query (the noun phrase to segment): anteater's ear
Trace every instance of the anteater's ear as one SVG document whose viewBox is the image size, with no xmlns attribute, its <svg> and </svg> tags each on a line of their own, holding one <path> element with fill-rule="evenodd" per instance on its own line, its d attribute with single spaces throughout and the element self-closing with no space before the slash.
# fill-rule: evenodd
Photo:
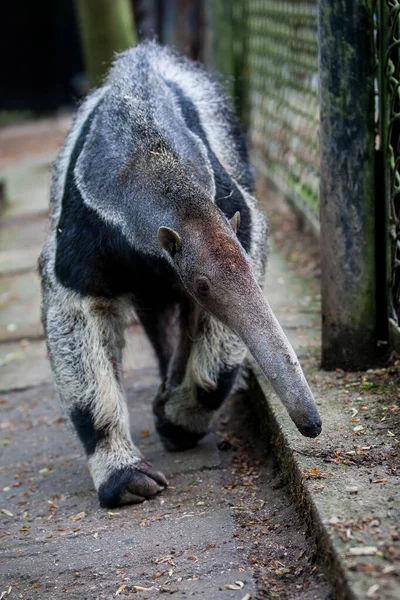
<svg viewBox="0 0 400 600">
<path fill-rule="evenodd" d="M 236 233 L 238 231 L 240 224 L 240 212 L 238 211 L 231 217 L 230 222 L 230 223 L 234 232 Z"/>
<path fill-rule="evenodd" d="M 182 244 L 182 240 L 179 234 L 174 230 L 170 228 L 166 227 L 160 227 L 158 231 L 158 237 L 161 247 L 165 250 L 174 258 L 175 254 L 181 249 Z"/>
</svg>

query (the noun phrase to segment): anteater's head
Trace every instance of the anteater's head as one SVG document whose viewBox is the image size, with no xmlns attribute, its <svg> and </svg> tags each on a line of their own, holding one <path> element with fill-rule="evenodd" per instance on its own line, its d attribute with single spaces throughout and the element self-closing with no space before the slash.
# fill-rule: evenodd
<svg viewBox="0 0 400 600">
<path fill-rule="evenodd" d="M 231 329 L 240 337 L 260 366 L 281 399 L 299 430 L 304 436 L 315 437 L 321 432 L 321 421 L 313 397 L 296 356 L 255 278 L 248 258 L 237 238 L 236 233 L 240 223 L 240 216 L 237 212 L 229 222 L 216 207 L 205 214 L 193 216 L 181 222 L 177 230 L 167 227 L 160 227 L 158 237 L 162 248 L 167 251 L 187 291 L 202 307 Z"/>
</svg>

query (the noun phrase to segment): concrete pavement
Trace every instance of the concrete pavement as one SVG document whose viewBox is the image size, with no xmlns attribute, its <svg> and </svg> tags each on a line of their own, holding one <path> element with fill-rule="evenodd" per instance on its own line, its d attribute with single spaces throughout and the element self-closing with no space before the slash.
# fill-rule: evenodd
<svg viewBox="0 0 400 600">
<path fill-rule="evenodd" d="M 46 232 L 50 148 L 50 134 L 41 154 L 30 136 L 21 161 L 7 159 L 6 192 L 10 201 L 0 221 L 0 598 L 82 598 L 103 600 L 119 596 L 129 598 L 158 598 L 172 593 L 175 598 L 277 598 L 295 600 L 327 600 L 334 595 L 317 562 L 324 563 L 337 598 L 400 599 L 399 470 L 400 413 L 399 406 L 400 363 L 394 359 L 389 366 L 364 373 L 321 373 L 318 365 L 320 346 L 320 303 L 318 280 L 296 276 L 272 246 L 265 293 L 291 340 L 304 367 L 324 420 L 323 435 L 317 440 L 302 439 L 255 365 L 250 393 L 217 423 L 217 437 L 211 434 L 196 449 L 180 454 L 165 453 L 154 431 L 150 406 L 159 382 L 152 350 L 137 323 L 130 326 L 124 368 L 133 436 L 147 458 L 166 474 L 172 485 L 152 501 L 114 511 L 100 509 L 78 443 L 60 411 L 53 388 L 39 317 L 39 285 L 35 270 L 38 252 Z M 241 414 L 249 411 L 258 412 L 259 438 L 250 433 L 242 444 L 236 441 L 243 428 Z M 272 446 L 293 501 L 288 500 L 271 453 L 257 454 L 256 446 L 264 446 Z"/>
<path fill-rule="evenodd" d="M 61 412 L 53 388 L 39 316 L 39 285 L 36 269 L 37 254 L 46 232 L 49 172 L 48 147 L 40 154 L 37 139 L 22 155 L 23 161 L 10 165 L 4 177 L 9 204 L 0 219 L 0 541 L 0 599 L 64 598 L 102 600 L 117 597 L 154 599 L 170 594 L 176 598 L 233 599 L 247 600 L 262 597 L 314 600 L 330 598 L 329 584 L 315 563 L 313 544 L 307 542 L 301 517 L 295 512 L 281 487 L 272 457 L 254 458 L 255 441 L 238 441 L 243 429 L 242 409 L 237 409 L 235 419 L 225 414 L 218 425 L 218 435 L 209 434 L 192 452 L 166 454 L 154 431 L 151 406 L 159 381 L 152 349 L 137 324 L 129 327 L 127 350 L 125 354 L 125 377 L 133 437 L 147 458 L 166 474 L 171 485 L 160 496 L 143 504 L 110 511 L 100 508 L 77 440 Z M 236 420 L 237 435 L 228 430 Z M 280 522 L 284 513 L 287 523 Z"/>
<path fill-rule="evenodd" d="M 168 475 L 171 485 L 163 495 L 145 504 L 113 512 L 100 509 L 80 448 L 60 411 L 53 387 L 39 315 L 40 297 L 36 265 L 39 249 L 46 233 L 49 174 L 49 162 L 46 154 L 35 155 L 6 172 L 6 191 L 10 202 L 0 221 L 0 364 L 1 418 L 0 517 L 2 532 L 2 550 L 0 568 L 0 588 L 9 598 L 104 598 L 135 593 L 154 599 L 162 591 L 203 598 L 242 598 L 254 590 L 253 578 L 233 536 L 235 524 L 230 510 L 217 491 L 221 484 L 220 462 L 214 436 L 209 436 L 198 449 L 181 455 L 166 454 L 154 431 L 150 405 L 159 384 L 154 354 L 147 340 L 136 324 L 129 328 L 125 362 L 125 369 L 133 434 L 147 458 Z"/>
</svg>

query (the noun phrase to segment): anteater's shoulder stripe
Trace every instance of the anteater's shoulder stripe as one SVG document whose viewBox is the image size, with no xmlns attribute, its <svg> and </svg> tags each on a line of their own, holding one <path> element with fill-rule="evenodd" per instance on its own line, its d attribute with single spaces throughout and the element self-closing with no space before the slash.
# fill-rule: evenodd
<svg viewBox="0 0 400 600">
<path fill-rule="evenodd" d="M 244 249 L 249 253 L 251 244 L 251 221 L 250 212 L 245 196 L 236 182 L 221 163 L 213 147 L 213 140 L 208 139 L 207 134 L 203 127 L 200 117 L 199 111 L 197 106 L 178 84 L 169 81 L 169 86 L 173 91 L 175 95 L 187 127 L 199 138 L 205 147 L 212 167 L 215 184 L 215 197 L 213 199 L 217 205 L 229 220 L 234 215 L 236 211 L 240 211 L 241 217 L 241 225 L 238 232 L 238 238 Z"/>
</svg>

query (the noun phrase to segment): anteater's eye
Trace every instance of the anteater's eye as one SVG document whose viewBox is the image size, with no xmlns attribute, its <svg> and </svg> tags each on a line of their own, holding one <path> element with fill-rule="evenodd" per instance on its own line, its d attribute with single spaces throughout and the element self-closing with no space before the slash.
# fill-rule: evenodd
<svg viewBox="0 0 400 600">
<path fill-rule="evenodd" d="M 203 276 L 196 278 L 196 280 L 195 285 L 196 291 L 200 296 L 205 297 L 209 295 L 210 291 L 210 284 L 207 278 Z"/>
</svg>

